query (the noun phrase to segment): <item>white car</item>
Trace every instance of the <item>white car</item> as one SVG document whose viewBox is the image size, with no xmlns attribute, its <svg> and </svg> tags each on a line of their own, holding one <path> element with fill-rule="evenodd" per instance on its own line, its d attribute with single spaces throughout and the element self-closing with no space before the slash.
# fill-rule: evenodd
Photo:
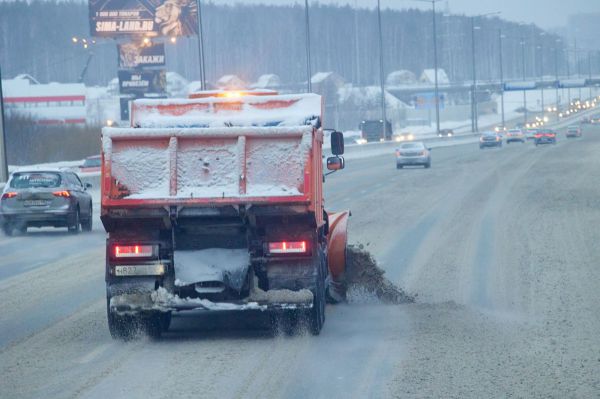
<svg viewBox="0 0 600 399">
<path fill-rule="evenodd" d="M 426 147 L 424 143 L 420 142 L 408 142 L 400 145 L 400 146 L 396 151 L 396 165 L 397 169 L 401 169 L 405 166 L 420 165 L 430 169 L 431 163 L 430 149 Z"/>
<path fill-rule="evenodd" d="M 506 143 L 508 144 L 512 142 L 519 142 L 524 143 L 526 139 L 525 133 L 520 129 L 511 129 L 506 132 Z"/>
</svg>

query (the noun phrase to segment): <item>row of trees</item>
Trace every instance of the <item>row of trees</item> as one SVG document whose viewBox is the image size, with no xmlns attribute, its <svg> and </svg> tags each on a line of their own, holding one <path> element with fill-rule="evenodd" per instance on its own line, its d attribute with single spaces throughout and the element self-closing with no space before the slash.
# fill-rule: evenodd
<svg viewBox="0 0 600 399">
<path fill-rule="evenodd" d="M 84 82 L 103 85 L 116 76 L 117 58 L 115 41 L 103 40 L 87 49 L 73 43 L 71 37 L 89 37 L 87 4 L 71 1 L 46 0 L 18 1 L 0 2 L 0 60 L 5 78 L 27 72 L 42 81 L 77 82 L 90 51 L 95 54 Z M 229 6 L 203 1 L 203 8 L 207 72 L 207 80 L 214 82 L 224 74 L 235 74 L 251 82 L 263 73 L 277 73 L 285 83 L 298 83 L 306 80 L 304 9 L 300 6 L 237 5 Z M 377 22 L 376 10 L 317 4 L 310 8 L 313 71 L 334 71 L 349 81 L 358 84 L 376 84 L 379 76 Z M 523 78 L 522 52 L 525 46 L 525 74 L 530 77 L 539 75 L 542 71 L 547 75 L 554 75 L 556 66 L 562 76 L 566 74 L 567 59 L 571 59 L 570 71 L 588 71 L 588 59 L 581 57 L 579 66 L 575 64 L 573 56 L 557 36 L 545 33 L 535 26 L 512 23 L 495 17 L 476 19 L 476 65 L 480 79 L 498 79 L 500 71 L 500 48 L 499 31 L 503 32 L 504 73 L 507 78 Z M 424 69 L 433 67 L 432 20 L 430 12 L 412 9 L 403 11 L 383 10 L 382 18 L 385 71 L 406 69 L 418 74 Z M 437 15 L 440 67 L 445 69 L 453 81 L 466 81 L 472 77 L 471 18 L 464 16 L 448 15 Z M 199 79 L 197 38 L 180 38 L 176 44 L 167 44 L 168 69 L 179 73 L 191 80 Z M 591 63 L 597 72 L 598 56 Z"/>
</svg>

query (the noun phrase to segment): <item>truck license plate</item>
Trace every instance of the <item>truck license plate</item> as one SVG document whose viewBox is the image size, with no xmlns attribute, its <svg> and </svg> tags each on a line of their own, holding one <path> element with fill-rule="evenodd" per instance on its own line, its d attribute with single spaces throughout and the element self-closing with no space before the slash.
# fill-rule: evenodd
<svg viewBox="0 0 600 399">
<path fill-rule="evenodd" d="M 115 266 L 115 276 L 137 276 L 160 275 L 164 275 L 164 265 L 160 264 L 154 265 L 119 265 Z"/>
</svg>

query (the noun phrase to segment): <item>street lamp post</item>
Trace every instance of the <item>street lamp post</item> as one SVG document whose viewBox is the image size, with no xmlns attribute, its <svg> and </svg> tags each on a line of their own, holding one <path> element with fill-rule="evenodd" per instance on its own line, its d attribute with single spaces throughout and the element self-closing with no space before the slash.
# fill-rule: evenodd
<svg viewBox="0 0 600 399">
<path fill-rule="evenodd" d="M 556 114 L 557 120 L 561 118 L 559 118 L 560 106 L 559 85 L 559 79 L 558 58 L 558 49 L 556 46 L 554 49 L 555 77 L 555 87 L 556 93 L 555 91 L 556 101 Z"/>
<path fill-rule="evenodd" d="M 439 96 L 438 73 L 438 66 L 437 43 L 436 13 L 435 5 L 437 0 L 431 0 L 432 6 L 433 30 L 433 35 L 434 57 L 434 71 L 435 95 L 436 117 L 436 133 L 439 134 L 440 132 L 440 111 Z"/>
<path fill-rule="evenodd" d="M 545 109 L 544 87 L 544 51 L 543 38 L 539 46 L 536 48 L 540 50 L 540 67 L 541 83 L 542 81 L 541 88 L 541 100 L 542 118 L 544 117 Z M 545 33 L 542 33 L 541 36 L 545 36 Z"/>
<path fill-rule="evenodd" d="M 505 125 L 505 115 L 504 82 L 503 59 L 503 39 L 506 37 L 502 33 L 502 29 L 499 29 L 499 51 L 500 73 L 501 95 L 501 113 L 502 127 L 506 126 Z"/>
<path fill-rule="evenodd" d="M 381 98 L 381 111 L 383 128 L 382 132 L 383 136 L 382 139 L 385 140 L 387 136 L 387 123 L 386 108 L 385 95 L 384 68 L 383 59 L 384 61 L 383 50 L 382 28 L 381 13 L 380 0 L 378 0 L 377 3 L 378 27 L 379 43 L 380 84 Z"/>
<path fill-rule="evenodd" d="M 306 39 L 305 43 L 306 47 L 306 59 L 307 81 L 307 91 L 308 93 L 312 92 L 312 83 L 311 60 L 310 29 L 309 6 L 308 0 L 305 0 L 305 27 Z"/>
<path fill-rule="evenodd" d="M 579 57 L 577 44 L 577 40 L 575 37 L 574 42 L 574 46 L 575 64 L 577 68 L 577 78 L 580 79 L 581 77 L 581 66 L 579 61 Z M 579 87 L 578 92 L 579 100 L 581 101 L 582 96 L 581 87 Z"/>
<path fill-rule="evenodd" d="M 478 132 L 478 108 L 476 95 L 477 87 L 476 62 L 476 57 L 475 52 L 476 48 L 475 37 L 475 30 L 479 30 L 481 28 L 475 25 L 475 19 L 487 16 L 497 15 L 501 12 L 493 12 L 472 16 L 471 17 L 471 28 L 472 60 L 472 72 L 473 82 L 472 87 L 471 96 L 472 132 Z"/>
<path fill-rule="evenodd" d="M 525 41 L 523 37 L 521 38 L 522 56 L 522 71 L 523 81 L 525 82 L 526 78 L 526 74 L 525 53 Z M 523 90 L 523 94 L 524 114 L 524 123 L 526 126 L 528 118 L 527 103 L 527 97 L 526 90 Z"/>
<path fill-rule="evenodd" d="M 590 81 L 589 84 L 590 84 L 589 89 L 589 96 L 590 100 L 591 100 L 593 96 L 592 91 L 592 85 L 591 87 L 592 81 L 591 83 L 592 77 L 592 68 L 591 51 L 588 51 L 588 77 Z"/>
<path fill-rule="evenodd" d="M 198 49 L 200 72 L 200 87 L 202 91 L 206 90 L 206 79 L 205 60 L 204 45 L 203 30 L 202 19 L 201 4 L 201 0 L 197 0 L 198 22 Z"/>
<path fill-rule="evenodd" d="M 474 132 L 478 132 L 478 126 L 477 105 L 476 96 L 477 80 L 476 73 L 475 50 L 476 49 L 475 42 L 475 16 L 471 17 L 472 49 L 472 75 L 473 81 L 471 95 L 472 131 Z"/>
<path fill-rule="evenodd" d="M 2 83 L 2 79 L 1 66 L 0 68 L 0 182 L 6 182 L 8 179 L 8 168 L 7 161 L 6 142 L 6 138 L 4 120 L 4 107 L 3 98 Z"/>
<path fill-rule="evenodd" d="M 568 50 L 566 49 L 565 48 L 566 54 L 566 58 L 567 76 L 568 78 L 566 79 L 570 79 L 571 75 L 570 66 L 570 54 Z M 571 90 L 569 85 L 567 85 L 567 89 L 568 105 L 570 108 L 571 104 Z"/>
<path fill-rule="evenodd" d="M 432 19 L 433 39 L 434 61 L 434 93 L 435 97 L 436 117 L 436 133 L 439 134 L 440 132 L 440 111 L 439 96 L 438 65 L 437 42 L 437 33 L 436 10 L 436 3 L 442 0 L 415 0 L 415 1 L 431 3 L 432 7 Z"/>
</svg>

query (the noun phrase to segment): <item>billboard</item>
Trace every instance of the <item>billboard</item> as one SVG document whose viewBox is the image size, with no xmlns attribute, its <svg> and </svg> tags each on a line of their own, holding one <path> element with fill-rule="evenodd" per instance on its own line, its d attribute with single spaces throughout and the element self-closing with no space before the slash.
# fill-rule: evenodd
<svg viewBox="0 0 600 399">
<path fill-rule="evenodd" d="M 138 71 L 118 70 L 119 88 L 121 94 L 128 94 L 141 95 L 150 93 L 157 94 L 166 94 L 166 71 L 163 69 L 159 70 L 152 70 Z"/>
<path fill-rule="evenodd" d="M 425 93 L 419 93 L 414 96 L 413 99 L 416 109 L 436 109 L 435 93 L 431 92 L 427 92 Z M 440 109 L 443 109 L 445 105 L 445 96 L 443 93 L 439 93 L 438 98 L 439 105 Z"/>
<path fill-rule="evenodd" d="M 198 35 L 198 13 L 196 0 L 89 0 L 89 18 L 91 35 L 102 37 L 116 37 L 125 35 L 148 34 L 155 36 L 187 36 Z"/>
<path fill-rule="evenodd" d="M 163 43 L 156 43 L 148 45 L 144 45 L 136 43 L 118 44 L 119 62 L 119 67 L 124 69 L 131 68 L 151 67 L 164 66 L 165 64 L 165 48 Z"/>
</svg>

